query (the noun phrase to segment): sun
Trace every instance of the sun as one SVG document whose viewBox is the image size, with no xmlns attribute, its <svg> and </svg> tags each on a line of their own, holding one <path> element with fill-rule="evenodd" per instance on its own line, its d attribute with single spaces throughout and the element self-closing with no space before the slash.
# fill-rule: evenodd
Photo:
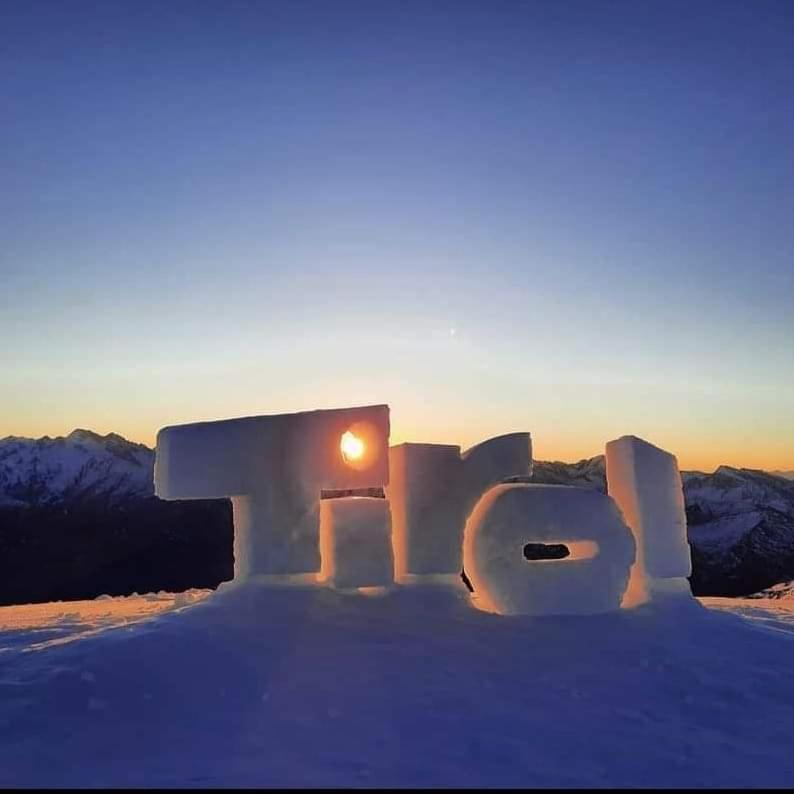
<svg viewBox="0 0 794 794">
<path fill-rule="evenodd" d="M 347 431 L 341 435 L 340 448 L 343 458 L 346 462 L 357 461 L 361 459 L 365 450 L 365 445 L 363 440 L 350 431 Z"/>
</svg>

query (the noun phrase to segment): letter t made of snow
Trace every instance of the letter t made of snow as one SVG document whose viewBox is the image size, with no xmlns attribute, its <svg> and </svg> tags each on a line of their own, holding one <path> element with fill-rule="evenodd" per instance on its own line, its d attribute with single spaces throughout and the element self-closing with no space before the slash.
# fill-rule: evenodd
<svg viewBox="0 0 794 794">
<path fill-rule="evenodd" d="M 387 486 L 389 474 L 389 407 L 382 405 L 259 416 L 165 427 L 158 432 L 154 475 L 156 495 L 166 500 L 232 498 L 234 520 L 235 582 L 255 576 L 278 576 L 319 573 L 321 568 L 319 533 L 320 499 L 322 489 L 358 489 Z"/>
</svg>

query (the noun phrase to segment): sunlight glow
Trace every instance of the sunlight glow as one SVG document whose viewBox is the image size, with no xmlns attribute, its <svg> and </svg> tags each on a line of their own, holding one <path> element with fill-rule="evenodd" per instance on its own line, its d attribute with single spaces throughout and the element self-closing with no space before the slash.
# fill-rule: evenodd
<svg viewBox="0 0 794 794">
<path fill-rule="evenodd" d="M 350 431 L 346 431 L 341 437 L 340 448 L 343 458 L 347 462 L 356 461 L 361 459 L 365 450 L 365 445 L 363 440 Z"/>
</svg>

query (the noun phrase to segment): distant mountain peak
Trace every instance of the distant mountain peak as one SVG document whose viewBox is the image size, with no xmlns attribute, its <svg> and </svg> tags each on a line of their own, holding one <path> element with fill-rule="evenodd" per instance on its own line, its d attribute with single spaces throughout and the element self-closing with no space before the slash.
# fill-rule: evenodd
<svg viewBox="0 0 794 794">
<path fill-rule="evenodd" d="M 144 445 L 128 441 L 118 434 L 110 433 L 104 436 L 83 428 L 77 428 L 67 435 L 54 438 L 47 436 L 37 439 L 10 437 L 0 440 L 0 503 L 22 505 L 58 503 L 68 500 L 99 499 L 106 502 L 113 502 L 132 497 L 151 496 L 153 492 L 153 474 L 154 452 Z"/>
<path fill-rule="evenodd" d="M 132 446 L 149 448 L 137 442 L 133 442 L 114 432 L 109 432 L 104 436 L 91 430 L 80 428 L 76 428 L 69 433 L 67 437 L 59 437 L 55 440 L 62 439 L 77 442 L 89 442 L 103 444 L 109 443 L 126 444 Z"/>
<path fill-rule="evenodd" d="M 92 431 L 80 428 L 76 428 L 65 437 L 65 440 L 76 442 L 100 443 L 103 439 L 103 437 Z"/>
</svg>

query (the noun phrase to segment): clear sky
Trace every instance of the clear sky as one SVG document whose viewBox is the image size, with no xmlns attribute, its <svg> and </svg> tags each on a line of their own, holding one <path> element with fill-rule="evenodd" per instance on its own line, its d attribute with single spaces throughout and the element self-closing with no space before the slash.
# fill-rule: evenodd
<svg viewBox="0 0 794 794">
<path fill-rule="evenodd" d="M 599 453 L 610 438 L 631 432 L 671 450 L 686 468 L 712 469 L 719 464 L 794 469 L 794 2 L 687 1 L 419 2 L 273 2 L 40 2 L 3 0 L 0 14 L 0 435 L 59 435 L 81 426 L 150 443 L 163 424 L 384 401 L 392 407 L 392 439 L 472 444 L 492 434 L 529 429 L 538 458 L 571 460 Z"/>
</svg>

